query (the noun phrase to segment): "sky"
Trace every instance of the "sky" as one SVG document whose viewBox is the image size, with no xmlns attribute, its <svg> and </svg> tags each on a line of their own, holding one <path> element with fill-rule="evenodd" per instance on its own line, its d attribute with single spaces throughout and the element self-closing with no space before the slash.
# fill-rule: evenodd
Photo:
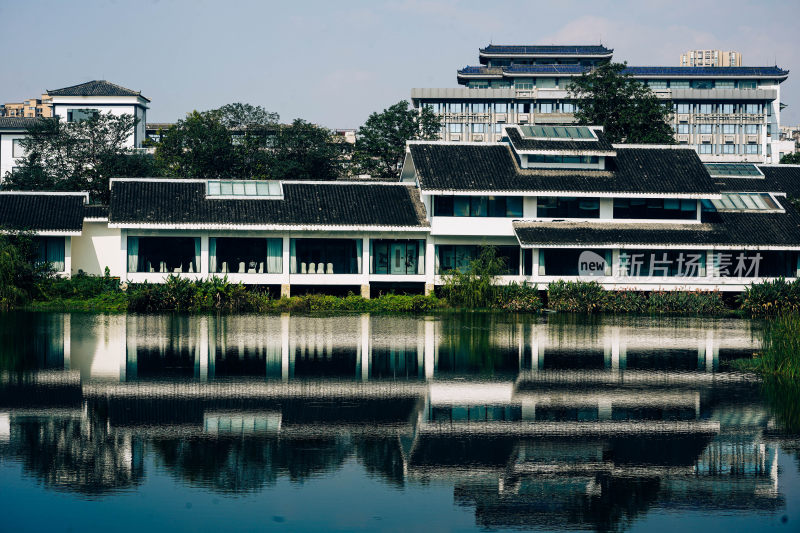
<svg viewBox="0 0 800 533">
<path fill-rule="evenodd" d="M 614 59 L 636 65 L 678 65 L 681 53 L 693 47 L 741 51 L 745 65 L 777 65 L 793 72 L 782 86 L 781 101 L 788 106 L 780 119 L 783 124 L 800 124 L 800 0 L 652 1 L 424 0 L 364 1 L 169 1 L 165 0 L 73 1 L 0 0 L 0 39 L 5 60 L 0 73 L 0 102 L 14 102 L 40 95 L 45 89 L 55 89 L 101 78 L 137 90 L 152 100 L 147 122 L 173 122 L 193 110 L 212 109 L 231 102 L 247 102 L 279 113 L 282 123 L 300 118 L 331 128 L 358 128 L 371 113 L 408 98 L 413 87 L 457 87 L 456 69 L 478 63 L 478 49 L 488 44 L 601 44 L 614 49 Z"/>
</svg>

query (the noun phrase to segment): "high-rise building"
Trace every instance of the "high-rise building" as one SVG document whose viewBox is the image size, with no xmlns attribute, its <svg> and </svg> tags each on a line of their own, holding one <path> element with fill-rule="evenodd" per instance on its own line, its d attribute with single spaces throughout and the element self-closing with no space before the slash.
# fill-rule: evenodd
<svg viewBox="0 0 800 533">
<path fill-rule="evenodd" d="M 680 66 L 689 67 L 700 67 L 704 66 L 723 67 L 735 67 L 742 66 L 742 57 L 740 53 L 735 51 L 709 50 L 690 50 L 681 55 L 681 59 Z"/>
<path fill-rule="evenodd" d="M 479 51 L 480 65 L 465 67 L 457 71 L 458 88 L 414 88 L 411 96 L 414 107 L 428 106 L 443 119 L 441 138 L 450 141 L 496 141 L 502 138 L 503 124 L 562 125 L 575 123 L 574 112 L 580 103 L 570 96 L 568 87 L 574 77 L 579 76 L 601 62 L 611 60 L 613 50 L 602 46 L 517 46 L 491 45 Z M 650 87 L 658 97 L 669 101 L 674 111 L 671 120 L 677 142 L 694 146 L 702 160 L 712 162 L 773 162 L 773 142 L 779 142 L 780 105 L 780 84 L 788 78 L 788 72 L 775 66 L 753 67 L 686 67 L 628 66 L 625 72 Z"/>
</svg>

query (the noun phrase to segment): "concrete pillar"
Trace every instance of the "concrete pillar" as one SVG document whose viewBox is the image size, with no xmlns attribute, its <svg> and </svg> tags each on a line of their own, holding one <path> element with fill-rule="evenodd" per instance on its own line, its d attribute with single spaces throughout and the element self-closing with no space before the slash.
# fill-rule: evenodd
<svg viewBox="0 0 800 533">
<path fill-rule="evenodd" d="M 209 278 L 209 240 L 208 233 L 200 236 L 201 242 L 201 250 L 200 265 L 197 265 L 197 272 L 200 273 L 202 278 Z"/>
<path fill-rule="evenodd" d="M 72 273 L 72 261 L 71 254 L 72 240 L 71 236 L 65 236 L 65 266 L 64 271 L 67 278 L 71 277 Z"/>
<path fill-rule="evenodd" d="M 434 294 L 434 284 L 432 283 L 425 283 L 424 289 L 424 293 L 426 296 L 430 296 Z"/>
<path fill-rule="evenodd" d="M 281 298 L 289 298 L 291 294 L 290 285 L 291 284 L 286 283 L 285 284 L 281 284 L 281 292 L 280 294 Z"/>
<path fill-rule="evenodd" d="M 435 268 L 436 263 L 435 250 L 435 245 L 431 236 L 426 239 L 425 262 L 425 275 L 426 285 L 429 284 L 433 286 L 436 273 Z"/>
<path fill-rule="evenodd" d="M 371 284 L 367 283 L 361 285 L 361 296 L 366 299 L 370 299 L 370 285 Z"/>
<path fill-rule="evenodd" d="M 289 281 L 291 272 L 290 244 L 290 237 L 284 235 L 282 245 L 282 273 L 285 280 Z"/>
</svg>

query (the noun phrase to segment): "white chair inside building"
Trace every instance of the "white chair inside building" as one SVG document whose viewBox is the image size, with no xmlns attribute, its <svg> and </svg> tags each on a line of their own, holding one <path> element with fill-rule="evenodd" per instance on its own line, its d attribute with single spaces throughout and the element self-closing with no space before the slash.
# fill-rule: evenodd
<svg viewBox="0 0 800 533">
<path fill-rule="evenodd" d="M 226 262 L 222 262 L 222 265 L 221 272 L 225 274 L 229 273 L 228 263 Z"/>
<path fill-rule="evenodd" d="M 238 269 L 238 273 L 245 273 L 247 272 L 245 262 L 240 262 L 239 265 Z"/>
<path fill-rule="evenodd" d="M 301 274 L 306 274 L 307 272 L 307 265 L 305 262 L 301 262 Z"/>
<path fill-rule="evenodd" d="M 309 263 L 308 272 L 310 274 L 316 274 L 316 267 L 315 263 L 311 262 L 313 263 Z"/>
<path fill-rule="evenodd" d="M 160 262 L 159 271 L 161 273 L 165 273 L 167 272 L 167 268 L 165 260 Z"/>
<path fill-rule="evenodd" d="M 259 274 L 263 274 L 264 272 L 264 262 L 260 262 L 259 265 L 258 272 Z"/>
<path fill-rule="evenodd" d="M 324 268 L 324 264 L 320 262 L 317 266 L 317 273 L 320 274 L 324 274 L 325 270 Z"/>
<path fill-rule="evenodd" d="M 333 264 L 331 263 L 327 263 L 326 268 L 326 273 L 328 274 L 332 274 L 334 273 L 333 268 Z"/>
<path fill-rule="evenodd" d="M 188 273 L 193 273 L 195 272 L 194 268 L 193 263 L 189 263 Z"/>
<path fill-rule="evenodd" d="M 151 272 L 150 273 L 154 272 L 154 269 L 151 262 L 149 260 L 147 263 L 147 272 Z"/>
<path fill-rule="evenodd" d="M 174 269 L 174 273 L 182 273 L 183 269 L 182 270 L 182 265 L 181 265 Z"/>
</svg>

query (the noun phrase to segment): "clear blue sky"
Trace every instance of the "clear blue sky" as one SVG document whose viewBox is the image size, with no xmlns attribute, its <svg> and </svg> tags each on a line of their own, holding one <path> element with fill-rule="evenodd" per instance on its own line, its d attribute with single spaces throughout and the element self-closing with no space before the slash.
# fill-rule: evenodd
<svg viewBox="0 0 800 533">
<path fill-rule="evenodd" d="M 105 79 L 139 91 L 153 100 L 147 121 L 174 121 L 193 109 L 205 110 L 236 101 L 253 103 L 278 112 L 284 122 L 298 117 L 333 128 L 358 127 L 370 113 L 410 96 L 411 87 L 455 87 L 457 68 L 477 62 L 477 49 L 487 44 L 602 44 L 615 49 L 615 59 L 633 64 L 678 65 L 681 52 L 691 48 L 733 49 L 742 52 L 746 65 L 778 65 L 793 72 L 782 86 L 782 101 L 787 104 L 782 123 L 800 123 L 800 1 L 659 1 L 516 1 L 400 0 L 388 2 L 353 1 L 277 2 L 237 1 L 73 1 L 0 0 L 0 48 L 5 55 L 0 75 L 0 102 L 17 101 L 54 89 L 93 79 Z"/>
</svg>

